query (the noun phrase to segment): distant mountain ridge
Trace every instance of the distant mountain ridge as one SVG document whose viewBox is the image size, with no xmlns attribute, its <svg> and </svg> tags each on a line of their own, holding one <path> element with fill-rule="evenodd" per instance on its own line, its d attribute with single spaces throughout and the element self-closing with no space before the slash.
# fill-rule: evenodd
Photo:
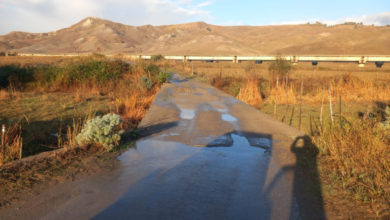
<svg viewBox="0 0 390 220">
<path fill-rule="evenodd" d="M 96 52 L 108 54 L 121 53 L 145 54 L 182 55 L 272 55 L 276 54 L 303 55 L 390 55 L 390 26 L 367 26 L 356 24 L 339 25 L 328 27 L 317 24 L 293 25 L 267 26 L 218 26 L 200 22 L 174 25 L 154 26 L 150 25 L 140 26 L 131 26 L 93 17 L 89 17 L 70 27 L 47 33 L 37 33 L 15 32 L 0 36 L 0 51 L 8 51 L 22 53 L 44 53 L 48 54 L 69 53 L 79 53 Z"/>
</svg>

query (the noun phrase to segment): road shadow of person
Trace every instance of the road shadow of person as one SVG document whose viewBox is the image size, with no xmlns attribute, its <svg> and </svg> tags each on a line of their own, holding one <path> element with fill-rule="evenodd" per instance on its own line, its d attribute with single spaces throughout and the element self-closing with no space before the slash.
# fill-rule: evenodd
<svg viewBox="0 0 390 220">
<path fill-rule="evenodd" d="M 291 151 L 295 154 L 296 158 L 296 163 L 294 168 L 295 172 L 294 172 L 293 195 L 298 205 L 299 212 L 302 219 L 326 219 L 323 203 L 322 190 L 321 183 L 319 175 L 318 167 L 317 156 L 319 152 L 318 147 L 314 144 L 309 136 L 305 135 L 303 136 L 297 137 L 291 146 Z"/>
<path fill-rule="evenodd" d="M 317 146 L 312 142 L 310 137 L 306 135 L 297 137 L 291 145 L 290 151 L 295 154 L 296 160 L 295 164 L 283 166 L 276 174 L 268 186 L 264 191 L 264 194 L 268 195 L 272 194 L 272 191 L 278 190 L 278 185 L 284 176 L 290 174 L 293 176 L 293 185 L 291 202 L 290 206 L 289 219 L 315 219 L 321 220 L 326 218 L 323 206 L 323 200 L 317 164 L 317 156 L 319 152 Z"/>
</svg>

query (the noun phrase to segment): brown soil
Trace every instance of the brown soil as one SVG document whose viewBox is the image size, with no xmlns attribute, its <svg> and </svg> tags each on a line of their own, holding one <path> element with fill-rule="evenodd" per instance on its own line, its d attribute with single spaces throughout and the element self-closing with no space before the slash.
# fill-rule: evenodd
<svg viewBox="0 0 390 220">
<path fill-rule="evenodd" d="M 29 161 L 19 162 L 8 164 L 0 168 L 0 196 L 0 208 L 9 206 L 12 203 L 22 201 L 41 191 L 51 186 L 68 181 L 74 181 L 87 176 L 112 170 L 117 164 L 116 157 L 120 152 L 107 152 L 98 147 L 90 146 L 91 147 L 77 148 L 62 152 L 49 156 L 45 155 Z"/>
</svg>

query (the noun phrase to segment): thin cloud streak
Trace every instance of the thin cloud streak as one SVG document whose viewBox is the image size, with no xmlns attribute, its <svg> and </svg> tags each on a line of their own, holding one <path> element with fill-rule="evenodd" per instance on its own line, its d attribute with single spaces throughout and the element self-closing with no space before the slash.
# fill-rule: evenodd
<svg viewBox="0 0 390 220">
<path fill-rule="evenodd" d="M 288 25 L 305 24 L 309 22 L 310 23 L 320 22 L 324 24 L 331 25 L 344 24 L 342 23 L 351 22 L 362 23 L 366 25 L 374 25 L 379 26 L 390 25 L 390 12 L 385 12 L 381 13 L 368 15 L 364 15 L 357 17 L 348 17 L 340 19 L 334 20 L 314 19 L 294 21 L 288 21 L 272 23 L 269 25 L 284 25 L 282 24 Z"/>
</svg>

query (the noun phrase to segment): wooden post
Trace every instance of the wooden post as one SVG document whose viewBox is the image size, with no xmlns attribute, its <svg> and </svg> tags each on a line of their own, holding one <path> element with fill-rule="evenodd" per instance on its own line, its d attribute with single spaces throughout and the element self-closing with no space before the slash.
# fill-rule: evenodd
<svg viewBox="0 0 390 220">
<path fill-rule="evenodd" d="M 22 159 L 22 148 L 23 144 L 21 140 L 20 146 L 19 157 L 19 159 Z"/>
<path fill-rule="evenodd" d="M 192 75 L 194 75 L 194 68 L 193 63 L 191 63 L 192 67 Z"/>
<path fill-rule="evenodd" d="M 330 114 L 332 125 L 334 121 L 333 116 L 332 100 L 331 89 L 331 85 L 329 88 L 329 98 L 330 110 Z"/>
<path fill-rule="evenodd" d="M 287 116 L 289 108 L 288 95 L 288 73 L 286 76 L 286 82 L 285 80 L 286 85 L 285 86 L 286 102 L 286 110 L 284 115 L 282 119 L 282 122 L 284 122 L 285 118 L 289 116 Z"/>
<path fill-rule="evenodd" d="M 302 102 L 303 86 L 303 80 L 301 80 L 301 84 L 300 95 L 300 101 L 299 116 L 299 121 L 298 126 L 299 130 L 301 130 L 301 126 L 302 110 Z"/>
<path fill-rule="evenodd" d="M 274 118 L 276 118 L 277 106 L 278 91 L 279 81 L 279 77 L 277 77 L 276 84 L 276 91 L 274 103 L 274 109 L 273 114 Z"/>
<path fill-rule="evenodd" d="M 290 115 L 289 125 L 292 126 L 292 123 L 294 115 L 295 110 L 295 106 L 293 104 L 292 108 L 291 117 Z"/>
<path fill-rule="evenodd" d="M 320 111 L 320 117 L 321 129 L 323 126 L 323 112 L 324 98 L 325 98 L 324 95 L 324 88 L 322 88 L 322 99 Z"/>
<path fill-rule="evenodd" d="M 2 127 L 1 140 L 2 156 L 2 160 L 4 161 L 5 157 L 5 150 L 6 152 L 5 146 L 5 142 L 4 144 L 5 140 L 5 133 L 6 129 L 5 124 L 2 124 Z"/>
<path fill-rule="evenodd" d="M 342 111 L 341 100 L 341 96 L 339 96 L 339 119 L 340 127 L 342 127 Z"/>
</svg>

